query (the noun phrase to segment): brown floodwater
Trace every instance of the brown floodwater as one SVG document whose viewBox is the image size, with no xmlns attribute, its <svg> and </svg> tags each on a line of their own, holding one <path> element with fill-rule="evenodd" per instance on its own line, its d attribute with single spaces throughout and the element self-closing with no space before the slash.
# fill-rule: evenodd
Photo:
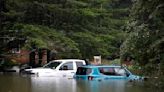
<svg viewBox="0 0 164 92">
<path fill-rule="evenodd" d="M 94 81 L 90 81 L 78 80 L 67 78 L 46 77 L 27 76 L 23 76 L 18 74 L 2 74 L 1 72 L 0 77 L 0 92 L 163 92 L 156 89 L 152 89 L 150 88 L 144 87 L 142 82 L 130 82 L 123 80 L 110 80 Z"/>
</svg>

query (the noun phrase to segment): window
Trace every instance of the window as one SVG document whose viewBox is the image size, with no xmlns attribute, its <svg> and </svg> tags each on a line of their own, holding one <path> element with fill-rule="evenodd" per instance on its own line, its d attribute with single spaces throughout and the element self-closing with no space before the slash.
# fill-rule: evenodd
<svg viewBox="0 0 164 92">
<path fill-rule="evenodd" d="M 91 68 L 87 68 L 79 67 L 77 70 L 76 74 L 79 75 L 87 75 L 91 73 L 92 71 L 92 69 Z"/>
<path fill-rule="evenodd" d="M 12 48 L 11 52 L 14 53 L 20 53 L 20 51 L 21 53 L 20 48 Z"/>
<path fill-rule="evenodd" d="M 116 75 L 115 72 L 114 68 L 112 67 L 101 67 L 100 69 L 99 67 L 99 71 L 101 74 L 108 75 Z"/>
<path fill-rule="evenodd" d="M 51 62 L 42 67 L 47 68 L 51 68 L 55 69 L 60 63 L 61 62 Z"/>
<path fill-rule="evenodd" d="M 83 62 L 76 62 L 77 67 L 79 67 L 83 66 Z"/>
<path fill-rule="evenodd" d="M 126 72 L 124 68 L 114 68 L 115 71 L 117 75 L 122 76 L 126 76 Z"/>
<path fill-rule="evenodd" d="M 64 64 L 60 67 L 59 71 L 60 70 L 73 70 L 73 62 L 68 62 Z"/>
</svg>

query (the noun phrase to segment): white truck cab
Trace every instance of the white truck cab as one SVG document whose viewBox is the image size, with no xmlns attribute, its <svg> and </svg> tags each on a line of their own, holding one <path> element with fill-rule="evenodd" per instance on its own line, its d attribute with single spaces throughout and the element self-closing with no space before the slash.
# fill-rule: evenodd
<svg viewBox="0 0 164 92">
<path fill-rule="evenodd" d="M 55 60 L 51 61 L 43 66 L 43 67 L 38 68 L 26 69 L 25 70 L 26 73 L 30 74 L 34 74 L 38 76 L 49 76 L 64 77 L 69 77 L 73 78 L 73 77 L 76 72 L 78 67 L 85 65 L 86 65 L 86 64 L 85 60 L 75 59 L 62 59 L 58 60 Z"/>
</svg>

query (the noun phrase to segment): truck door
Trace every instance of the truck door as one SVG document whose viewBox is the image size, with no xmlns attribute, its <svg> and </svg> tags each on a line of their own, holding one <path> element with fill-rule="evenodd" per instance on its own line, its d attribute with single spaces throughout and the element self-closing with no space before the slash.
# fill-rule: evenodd
<svg viewBox="0 0 164 92">
<path fill-rule="evenodd" d="M 71 77 L 72 78 L 75 72 L 75 68 L 73 62 L 68 62 L 64 63 L 64 64 L 60 66 L 58 74 L 62 76 L 63 77 Z"/>
</svg>

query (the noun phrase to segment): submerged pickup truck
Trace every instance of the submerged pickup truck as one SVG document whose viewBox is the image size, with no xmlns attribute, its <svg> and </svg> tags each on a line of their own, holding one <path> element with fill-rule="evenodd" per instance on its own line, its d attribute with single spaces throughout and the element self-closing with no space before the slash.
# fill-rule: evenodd
<svg viewBox="0 0 164 92">
<path fill-rule="evenodd" d="M 60 60 L 55 60 L 51 61 L 42 67 L 37 68 L 25 69 L 24 72 L 26 74 L 33 74 L 37 76 L 49 76 L 64 77 L 69 77 L 73 78 L 73 77 L 76 72 L 78 67 L 80 67 L 84 65 L 86 65 L 86 64 L 85 60 L 75 59 L 62 59 Z"/>
</svg>

